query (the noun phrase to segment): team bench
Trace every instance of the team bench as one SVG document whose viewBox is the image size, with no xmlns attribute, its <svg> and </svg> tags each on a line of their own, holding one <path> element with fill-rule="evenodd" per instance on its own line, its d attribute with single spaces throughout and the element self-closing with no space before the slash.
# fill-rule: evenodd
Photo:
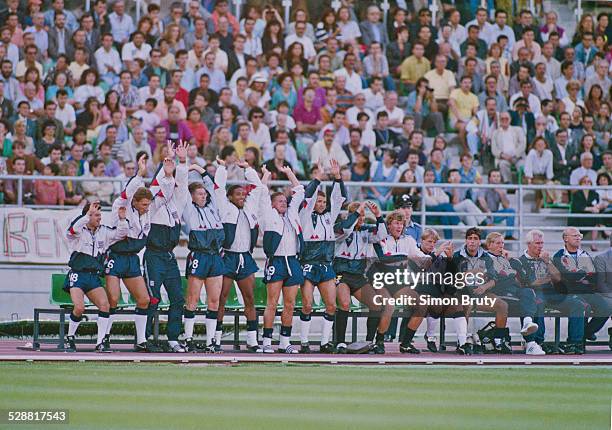
<svg viewBox="0 0 612 430">
<path fill-rule="evenodd" d="M 34 308 L 33 349 L 39 350 L 41 344 L 56 344 L 58 340 L 42 338 L 40 334 L 40 325 L 41 315 L 59 315 L 59 341 L 58 348 L 64 349 L 65 324 L 73 305 L 70 295 L 63 288 L 66 274 L 53 274 L 51 280 L 50 304 L 53 308 Z M 235 284 L 231 290 L 225 306 L 225 315 L 233 318 L 233 339 L 221 342 L 225 344 L 231 344 L 236 350 L 240 349 L 240 320 L 244 307 Z M 350 309 L 351 313 L 352 342 L 357 342 L 357 318 L 369 316 L 367 308 L 353 299 Z M 257 276 L 254 293 L 255 305 L 259 318 L 266 306 L 267 291 L 262 278 Z M 134 315 L 135 302 L 131 296 L 121 294 L 116 315 Z M 559 346 L 561 333 L 561 317 L 558 311 L 550 309 L 545 309 L 545 317 L 554 317 L 554 340 L 555 346 Z M 153 335 L 156 341 L 159 336 L 159 315 L 167 315 L 169 303 L 163 295 L 154 320 Z M 444 318 L 440 318 L 440 349 L 444 350 L 446 346 L 452 345 L 445 338 L 446 327 Z M 320 298 L 315 295 L 313 306 L 313 316 L 322 316 L 325 307 Z M 200 298 L 195 315 L 204 315 L 206 310 L 205 301 Z M 96 315 L 97 311 L 94 306 L 86 301 L 84 315 Z M 298 290 L 295 308 L 297 313 L 302 305 L 302 296 Z M 472 317 L 494 317 L 491 313 L 479 312 L 473 312 Z M 133 344 L 135 340 L 125 339 L 113 339 L 113 343 Z M 409 312 L 405 310 L 398 310 L 395 314 L 399 317 L 410 316 Z M 95 343 L 95 339 L 78 341 L 78 343 Z M 183 290 L 187 287 L 186 279 L 182 278 Z M 282 305 L 278 304 L 277 309 L 277 316 L 282 310 Z M 505 298 L 512 308 L 513 300 Z M 607 342 L 594 342 L 598 345 L 607 345 Z M 104 286 L 104 278 L 100 279 Z M 520 340 L 512 343 L 519 344 Z"/>
</svg>

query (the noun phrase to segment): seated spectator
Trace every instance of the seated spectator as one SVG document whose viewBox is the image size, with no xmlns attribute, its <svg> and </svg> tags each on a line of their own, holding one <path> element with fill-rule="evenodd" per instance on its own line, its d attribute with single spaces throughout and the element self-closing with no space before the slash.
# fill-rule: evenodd
<svg viewBox="0 0 612 430">
<path fill-rule="evenodd" d="M 14 173 L 13 168 L 13 161 L 18 158 L 24 159 L 26 165 L 25 169 L 26 175 L 31 175 L 37 173 L 42 174 L 45 165 L 41 161 L 40 159 L 33 154 L 26 154 L 25 149 L 25 145 L 20 141 L 15 141 L 13 144 L 13 154 L 7 161 L 7 171 L 10 175 Z M 59 147 L 60 153 L 61 157 L 61 147 Z M 52 148 L 57 149 L 57 147 L 55 146 Z"/>
<path fill-rule="evenodd" d="M 93 203 L 91 202 L 99 201 L 102 206 L 112 206 L 112 196 L 114 192 L 114 186 L 112 182 L 104 181 L 100 179 L 104 177 L 105 165 L 103 161 L 99 159 L 94 159 L 89 164 L 89 174 L 85 176 L 92 178 L 96 178 L 96 180 L 82 182 L 82 186 L 85 194 L 84 196 L 88 202 Z"/>
<path fill-rule="evenodd" d="M 566 84 L 567 94 L 566 96 L 560 99 L 558 108 L 560 112 L 566 112 L 572 115 L 577 105 L 585 109 L 587 109 L 580 95 L 581 87 L 581 83 L 576 80 L 571 80 Z"/>
<path fill-rule="evenodd" d="M 34 181 L 34 202 L 38 205 L 56 205 L 63 206 L 65 202 L 65 194 L 64 189 L 60 181 L 54 180 L 46 180 L 38 180 Z M 60 172 L 60 168 L 55 164 L 51 164 L 44 167 L 43 176 L 58 176 Z"/>
<path fill-rule="evenodd" d="M 385 150 L 382 157 L 382 160 L 372 163 L 370 170 L 370 181 L 379 183 L 381 182 L 392 183 L 397 182 L 400 176 L 399 169 L 396 164 L 397 156 L 394 150 Z M 368 198 L 375 199 L 381 208 L 387 208 L 392 202 L 392 188 L 383 186 L 373 186 L 368 188 L 367 192 Z"/>
<path fill-rule="evenodd" d="M 142 127 L 138 126 L 133 129 L 128 140 L 124 142 L 118 154 L 118 158 L 124 161 L 132 161 L 137 162 L 137 154 L 144 152 L 150 160 L 152 156 L 151 148 L 149 144 L 146 140 L 144 131 Z"/>
<path fill-rule="evenodd" d="M 525 160 L 524 169 L 524 174 L 527 184 L 541 185 L 553 183 L 554 174 L 553 169 L 553 154 L 548 148 L 548 143 L 544 137 L 538 136 L 534 141 Z M 536 190 L 536 212 L 542 207 L 543 198 L 543 194 L 541 190 Z M 560 197 L 554 189 L 550 191 L 545 191 L 546 195 L 551 197 L 552 203 L 559 203 Z"/>
<path fill-rule="evenodd" d="M 417 80 L 424 76 L 431 68 L 431 63 L 425 56 L 425 46 L 420 42 L 415 42 L 412 48 L 412 55 L 406 58 L 400 65 L 400 78 L 404 88 L 404 92 L 408 93 L 414 90 Z"/>
<path fill-rule="evenodd" d="M 427 186 L 425 189 L 425 193 L 423 196 L 423 201 L 425 205 L 425 209 L 429 212 L 445 212 L 454 213 L 455 210 L 450 202 L 449 196 L 445 193 L 443 189 L 439 187 Z M 456 215 L 429 216 L 428 214 L 426 223 L 430 225 L 434 224 L 451 225 L 458 225 L 460 220 Z M 430 169 L 425 171 L 424 176 L 424 182 L 427 184 L 433 184 L 435 179 L 435 174 L 433 170 Z M 443 231 L 445 239 L 452 239 L 452 229 L 445 228 Z"/>
<path fill-rule="evenodd" d="M 203 153 L 204 148 L 209 142 L 209 131 L 205 123 L 201 119 L 201 114 L 199 109 L 195 107 L 190 107 L 187 114 L 187 119 L 186 123 L 189 128 L 200 153 Z"/>
<path fill-rule="evenodd" d="M 438 112 L 438 107 L 437 102 L 434 96 L 435 90 L 429 86 L 429 81 L 425 78 L 420 78 L 416 84 L 416 89 L 409 94 L 407 102 L 407 113 L 413 117 L 415 121 L 415 127 L 418 129 L 423 129 L 427 130 L 435 128 L 437 134 L 441 134 L 445 132 L 445 125 L 442 113 Z"/>
<path fill-rule="evenodd" d="M 331 167 L 330 162 L 332 159 L 336 160 L 341 167 L 349 164 L 349 160 L 342 147 L 335 139 L 335 132 L 333 128 L 329 127 L 324 129 L 322 139 L 314 143 L 310 151 L 310 157 L 311 163 L 320 165 L 318 166 L 323 169 L 325 173 L 328 173 Z"/>
<path fill-rule="evenodd" d="M 29 154 L 33 154 L 35 151 L 35 147 L 34 143 L 33 138 L 27 135 L 26 132 L 27 128 L 25 120 L 21 120 L 14 121 L 14 132 L 12 137 L 13 141 L 13 148 L 17 142 L 23 143 L 25 148 L 25 153 Z"/>
<path fill-rule="evenodd" d="M 264 110 L 259 107 L 255 107 L 250 110 L 248 117 L 250 123 L 249 140 L 255 143 L 259 151 L 261 151 L 263 157 L 267 159 L 272 156 L 273 150 L 269 128 L 264 122 L 264 118 L 265 114 Z"/>
<path fill-rule="evenodd" d="M 500 127 L 493 132 L 491 139 L 491 152 L 495 161 L 495 165 L 499 170 L 504 183 L 512 183 L 512 168 L 519 169 L 523 166 L 524 162 L 526 143 L 525 134 L 521 128 L 510 125 L 510 115 L 508 112 L 500 113 Z"/>
<path fill-rule="evenodd" d="M 421 195 L 420 197 L 421 188 L 414 186 L 409 188 L 401 187 L 394 187 L 392 191 L 394 206 L 397 209 L 404 207 L 410 201 L 411 207 L 419 207 Z M 409 184 L 417 182 L 414 171 L 408 167 L 400 176 L 399 183 L 404 183 Z"/>
<path fill-rule="evenodd" d="M 40 160 L 43 166 L 51 164 L 56 164 L 61 169 L 63 162 L 63 150 L 61 145 L 55 145 L 49 149 L 49 156 L 45 157 Z"/>
<path fill-rule="evenodd" d="M 470 120 L 477 112 L 479 104 L 478 98 L 471 92 L 472 78 L 468 76 L 462 76 L 460 83 L 460 87 L 451 91 L 449 98 L 449 113 L 450 123 L 452 127 L 456 128 L 460 139 L 467 152 L 467 144 L 465 132 L 465 127 Z"/>
<path fill-rule="evenodd" d="M 160 126 L 163 126 L 166 130 L 168 138 L 177 145 L 179 141 L 190 142 L 195 141 L 189 127 L 181 114 L 181 110 L 177 104 L 174 104 L 168 107 L 167 119 L 161 121 Z"/>
<path fill-rule="evenodd" d="M 514 230 L 515 214 L 515 209 L 510 207 L 510 202 L 507 195 L 507 191 L 502 188 L 487 188 L 479 193 L 478 201 L 479 205 L 483 212 L 487 217 L 487 224 L 492 225 L 504 222 L 508 228 L 505 234 L 506 239 L 514 240 L 513 234 Z M 502 180 L 501 172 L 497 169 L 491 169 L 488 174 L 488 184 L 500 184 Z"/>
<path fill-rule="evenodd" d="M 498 127 L 500 122 L 498 106 L 495 98 L 489 96 L 484 103 L 484 109 L 478 111 L 466 126 L 466 136 L 469 153 L 474 154 L 481 154 L 481 150 L 485 152 L 491 147 L 491 141 L 493 134 Z"/>
<path fill-rule="evenodd" d="M 443 150 L 438 148 L 434 148 L 430 153 L 430 161 L 425 169 L 433 171 L 435 176 L 434 183 L 446 183 L 448 178 L 448 174 L 449 170 L 443 163 L 444 158 L 444 154 Z"/>
<path fill-rule="evenodd" d="M 290 163 L 286 160 L 286 154 L 287 144 L 279 144 L 277 143 L 274 147 L 274 157 L 263 164 L 271 174 L 271 180 L 288 180 L 288 177 L 280 169 L 284 167 L 291 167 Z"/>
<path fill-rule="evenodd" d="M 486 217 L 482 213 L 481 209 L 476 205 L 474 201 L 469 198 L 469 188 L 449 188 L 450 202 L 457 213 L 465 212 L 469 215 L 459 215 L 459 217 L 466 226 L 472 227 L 480 225 L 486 221 Z M 448 176 L 448 182 L 452 184 L 457 184 L 461 183 L 461 176 L 458 169 L 450 169 Z"/>
<path fill-rule="evenodd" d="M 568 220 L 570 225 L 575 226 L 581 229 L 583 234 L 589 232 L 583 228 L 588 227 L 594 227 L 599 223 L 596 214 L 601 213 L 600 200 L 599 194 L 594 190 L 585 189 L 576 191 L 572 196 L 571 209 L 571 213 L 582 214 L 593 214 L 593 217 L 587 217 L 575 218 Z M 591 179 L 590 175 L 583 175 L 578 181 L 577 185 L 584 186 L 591 186 L 595 183 Z M 599 232 L 595 230 L 591 230 L 591 240 L 596 241 Z M 597 251 L 595 244 L 591 244 L 591 251 Z"/>
<path fill-rule="evenodd" d="M 385 87 L 388 90 L 395 90 L 395 83 L 389 71 L 389 66 L 386 58 L 383 52 L 383 48 L 379 42 L 374 42 L 369 47 L 369 55 L 366 56 L 363 62 L 363 66 L 365 74 L 365 77 L 368 81 L 374 77 L 378 77 L 382 79 Z"/>
<path fill-rule="evenodd" d="M 237 127 L 238 131 L 238 139 L 233 142 L 232 145 L 238 159 L 243 159 L 246 148 L 250 147 L 254 147 L 259 149 L 256 143 L 249 139 L 250 136 L 251 128 L 248 122 L 240 122 Z"/>
<path fill-rule="evenodd" d="M 19 189 L 18 191 L 19 184 L 17 179 L 4 180 L 4 185 L 5 203 L 14 204 L 19 204 Z M 21 203 L 26 204 L 34 204 L 33 194 L 34 188 L 33 180 L 23 180 L 21 189 L 22 193 L 21 197 L 22 199 Z M 12 161 L 12 170 L 14 175 L 30 176 L 26 170 L 26 160 L 23 158 L 14 158 Z"/>
<path fill-rule="evenodd" d="M 384 99 L 385 93 L 383 85 L 382 79 L 374 77 L 371 81 L 369 87 L 362 91 L 366 98 L 366 102 L 365 107 L 374 112 L 378 111 L 384 104 Z"/>
<path fill-rule="evenodd" d="M 69 180 L 67 181 L 63 181 L 64 197 L 65 195 L 64 203 L 68 205 L 77 205 L 83 200 L 84 196 L 84 192 L 82 188 L 82 183 L 75 181 Z M 78 166 L 76 162 L 72 160 L 66 161 L 62 164 L 61 173 L 62 176 L 77 176 Z"/>
<path fill-rule="evenodd" d="M 36 155 L 39 159 L 48 156 L 50 148 L 54 145 L 63 143 L 58 139 L 57 134 L 57 126 L 53 120 L 48 120 L 43 124 L 42 129 L 42 134 L 41 138 L 37 141 L 35 145 L 36 151 L 35 150 Z"/>
<path fill-rule="evenodd" d="M 593 154 L 589 152 L 583 152 L 580 156 L 580 167 L 578 167 L 572 171 L 569 180 L 569 185 L 578 185 L 580 180 L 585 176 L 589 178 L 591 184 L 596 183 L 597 176 L 597 172 L 592 168 L 594 160 Z"/>
<path fill-rule="evenodd" d="M 108 141 L 104 141 L 98 146 L 99 156 L 104 164 L 104 176 L 113 178 L 119 176 L 122 170 L 120 165 L 118 161 L 112 157 L 112 145 Z"/>
<path fill-rule="evenodd" d="M 99 82 L 98 74 L 95 69 L 89 69 L 83 73 L 79 82 L 79 86 L 76 88 L 74 96 L 75 102 L 75 108 L 77 111 L 81 111 L 85 108 L 85 104 L 88 99 L 94 97 L 100 105 L 104 103 L 104 92 L 102 88 L 98 86 Z"/>
<path fill-rule="evenodd" d="M 461 178 L 460 183 L 478 184 L 482 184 L 482 177 L 474 165 L 473 167 L 473 160 L 474 158 L 471 153 L 465 153 L 461 155 L 460 160 L 461 166 L 459 170 L 460 178 Z"/>
</svg>

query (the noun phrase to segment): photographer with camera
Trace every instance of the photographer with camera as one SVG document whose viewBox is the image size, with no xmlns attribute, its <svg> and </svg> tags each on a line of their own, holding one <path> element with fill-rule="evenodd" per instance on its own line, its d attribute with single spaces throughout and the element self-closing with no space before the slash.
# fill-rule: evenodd
<svg viewBox="0 0 612 430">
<path fill-rule="evenodd" d="M 434 97 L 434 90 L 429 85 L 429 81 L 425 78 L 419 78 L 416 83 L 416 89 L 409 94 L 407 104 L 407 112 L 414 117 L 416 129 L 426 129 L 431 127 L 435 128 L 438 134 L 442 134 L 445 130 L 444 121 L 442 113 L 438 111 L 438 105 Z"/>
</svg>

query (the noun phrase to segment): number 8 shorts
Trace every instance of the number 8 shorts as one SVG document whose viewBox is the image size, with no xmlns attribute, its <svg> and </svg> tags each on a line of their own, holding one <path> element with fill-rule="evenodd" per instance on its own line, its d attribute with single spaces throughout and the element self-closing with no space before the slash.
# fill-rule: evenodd
<svg viewBox="0 0 612 430">
<path fill-rule="evenodd" d="M 264 283 L 271 283 L 283 280 L 283 286 L 289 286 L 302 285 L 304 281 L 304 278 L 301 265 L 295 256 L 284 257 L 282 256 L 276 256 L 269 260 L 266 266 L 264 278 Z"/>
<path fill-rule="evenodd" d="M 89 272 L 78 272 L 70 270 L 66 276 L 64 283 L 63 289 L 67 292 L 72 288 L 78 288 L 82 290 L 86 293 L 96 288 L 102 287 L 102 284 L 100 278 L 97 273 Z"/>
<path fill-rule="evenodd" d="M 185 273 L 186 278 L 193 276 L 203 279 L 224 275 L 226 270 L 222 257 L 218 254 L 208 254 L 197 252 L 191 252 L 187 259 L 187 265 Z"/>
</svg>

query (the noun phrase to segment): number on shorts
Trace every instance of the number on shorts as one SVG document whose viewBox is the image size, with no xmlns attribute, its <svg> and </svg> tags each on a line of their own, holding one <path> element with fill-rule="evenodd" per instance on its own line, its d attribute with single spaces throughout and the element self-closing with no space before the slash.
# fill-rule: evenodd
<svg viewBox="0 0 612 430">
<path fill-rule="evenodd" d="M 196 272 L 197 269 L 199 264 L 199 260 L 195 259 L 193 259 L 191 263 L 192 273 L 192 274 Z"/>
<path fill-rule="evenodd" d="M 107 273 L 111 272 L 110 271 L 114 266 L 114 260 L 112 259 L 110 260 L 108 260 L 107 265 Z"/>
<path fill-rule="evenodd" d="M 312 271 L 313 265 L 311 264 L 305 264 L 303 267 L 303 272 L 304 274 L 309 273 Z"/>
<path fill-rule="evenodd" d="M 266 270 L 267 274 L 267 278 L 270 279 L 271 279 L 275 272 L 275 267 L 273 266 L 269 266 Z"/>
<path fill-rule="evenodd" d="M 69 277 L 70 286 L 73 286 L 78 280 L 78 274 L 76 273 L 71 273 L 70 272 Z"/>
</svg>

